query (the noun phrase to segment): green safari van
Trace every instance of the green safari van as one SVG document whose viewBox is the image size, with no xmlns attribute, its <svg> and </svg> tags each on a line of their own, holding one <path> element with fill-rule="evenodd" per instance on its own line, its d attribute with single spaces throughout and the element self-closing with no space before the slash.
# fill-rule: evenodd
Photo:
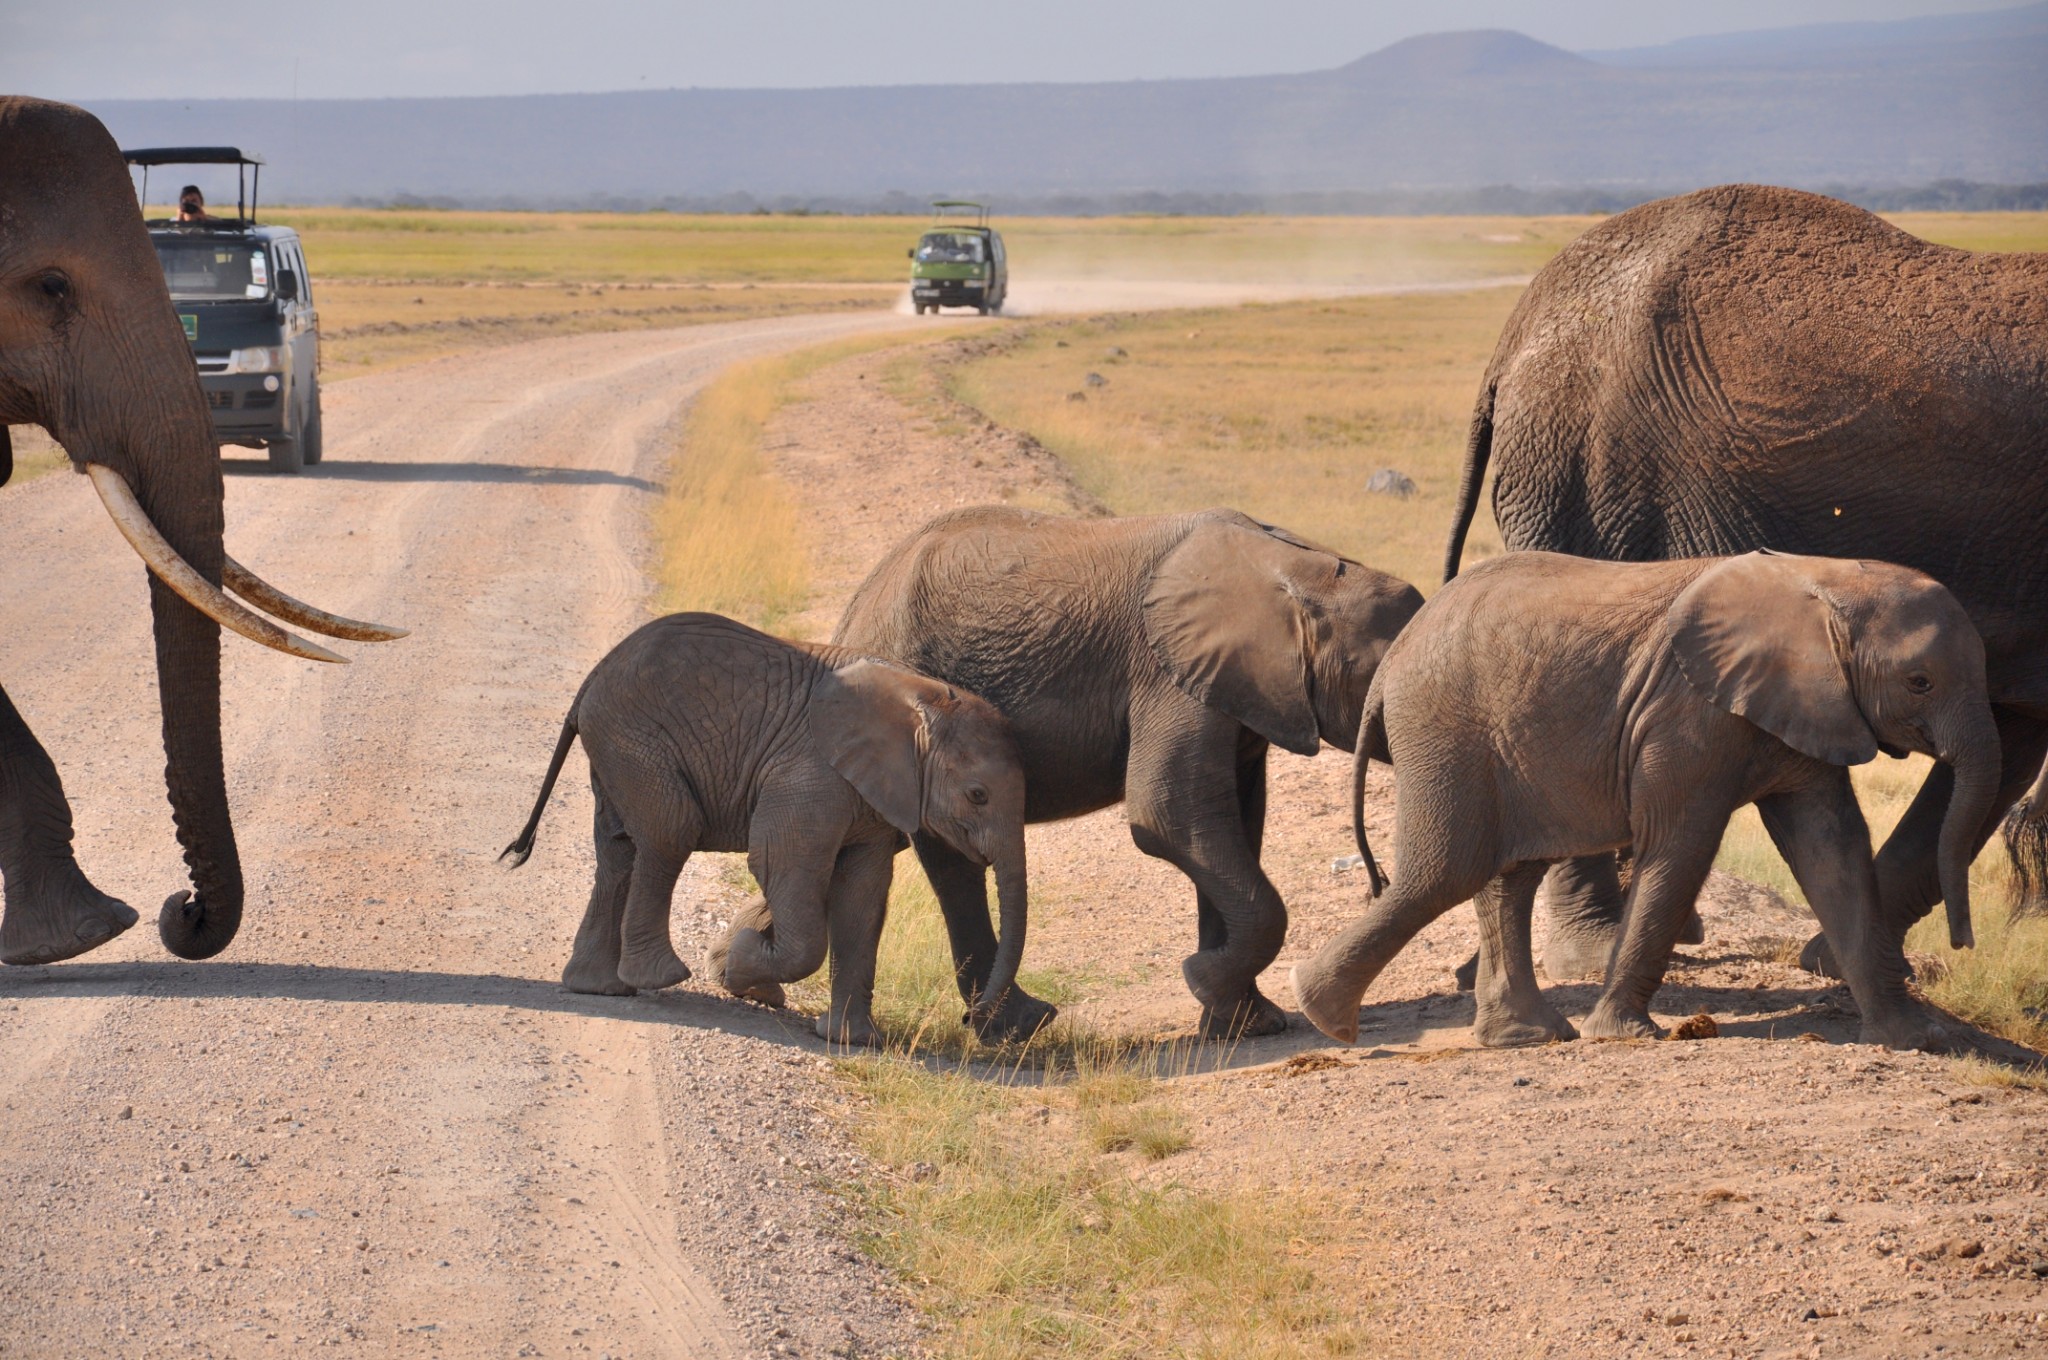
<svg viewBox="0 0 2048 1360">
<path fill-rule="evenodd" d="M 985 204 L 960 200 L 934 201 L 934 221 L 911 252 L 911 294 L 915 311 L 920 315 L 949 306 L 974 307 L 983 315 L 999 313 L 1007 294 L 1007 260 L 1002 236 L 988 225 L 989 212 Z"/>
</svg>

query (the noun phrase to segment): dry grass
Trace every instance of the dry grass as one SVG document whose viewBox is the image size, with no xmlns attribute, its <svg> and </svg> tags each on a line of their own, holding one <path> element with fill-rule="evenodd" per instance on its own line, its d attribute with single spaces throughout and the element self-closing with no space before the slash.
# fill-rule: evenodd
<svg viewBox="0 0 2048 1360">
<path fill-rule="evenodd" d="M 60 446 L 38 426 L 8 426 L 13 460 L 13 470 L 6 485 L 16 486 L 68 466 L 69 459 Z"/>
<path fill-rule="evenodd" d="M 760 443 L 768 422 L 804 376 L 837 359 L 866 350 L 912 343 L 900 335 L 857 339 L 732 366 L 692 402 L 671 464 L 667 488 L 653 515 L 658 560 L 656 605 L 663 611 L 704 610 L 725 614 L 769 631 L 808 605 L 809 558 L 794 500 L 763 460 Z"/>
<path fill-rule="evenodd" d="M 940 1070 L 900 1058 L 866 1058 L 841 1063 L 842 1076 L 863 1098 L 855 1132 L 865 1153 L 895 1174 L 850 1188 L 866 1212 L 865 1249 L 916 1285 L 921 1305 L 944 1327 L 943 1354 L 962 1357 L 1298 1357 L 1354 1353 L 1364 1342 L 1358 1323 L 1338 1305 L 1316 1269 L 1329 1234 L 1312 1206 L 1251 1189 L 1200 1190 L 1140 1175 L 1147 1162 L 1186 1145 L 1184 1133 L 1172 1132 L 1168 1149 L 1147 1142 L 1153 1132 L 1180 1127 L 1168 1093 L 1129 1073 L 1099 1074 L 1067 1086 L 1027 1088 L 983 1081 L 958 1065 Z"/>
<path fill-rule="evenodd" d="M 362 282 L 341 281 L 318 284 L 325 368 L 330 378 L 349 376 L 469 350 L 563 335 L 684 326 L 804 313 L 885 308 L 895 300 L 896 288 L 876 285 L 708 285 L 536 283 Z"/>
<path fill-rule="evenodd" d="M 1122 513 L 1157 513 L 1228 504 L 1294 530 L 1429 589 L 1437 578 L 1480 373 L 1519 290 L 1496 288 L 1459 293 L 1357 298 L 1313 304 L 1280 304 L 1044 324 L 1008 353 L 960 366 L 952 382 L 953 394 L 1001 423 L 1027 430 L 1064 458 L 1084 487 Z M 1409 500 L 1366 491 L 1367 479 L 1382 466 L 1398 469 L 1418 486 Z M 1472 560 L 1499 550 L 1490 516 L 1482 515 L 1467 553 Z"/>
</svg>

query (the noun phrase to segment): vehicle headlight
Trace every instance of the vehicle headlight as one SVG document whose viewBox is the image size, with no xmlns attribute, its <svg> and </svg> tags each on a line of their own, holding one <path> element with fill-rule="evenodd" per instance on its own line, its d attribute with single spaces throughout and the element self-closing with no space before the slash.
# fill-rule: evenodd
<svg viewBox="0 0 2048 1360">
<path fill-rule="evenodd" d="M 286 366 L 284 346 L 267 346 L 232 350 L 225 372 L 236 374 L 281 372 Z"/>
</svg>

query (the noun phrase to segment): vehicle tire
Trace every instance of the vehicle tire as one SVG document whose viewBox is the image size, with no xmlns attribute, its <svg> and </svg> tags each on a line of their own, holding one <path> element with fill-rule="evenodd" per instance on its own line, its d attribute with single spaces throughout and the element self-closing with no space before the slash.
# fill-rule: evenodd
<svg viewBox="0 0 2048 1360">
<path fill-rule="evenodd" d="M 303 465 L 308 467 L 317 465 L 321 462 L 323 454 L 323 430 L 319 390 L 316 385 L 311 398 L 308 413 L 300 440 Z"/>
<path fill-rule="evenodd" d="M 929 309 L 927 305 L 922 303 L 914 304 L 915 313 L 920 316 L 925 315 Z"/>
<path fill-rule="evenodd" d="M 301 472 L 304 466 L 303 445 L 296 437 L 279 437 L 268 441 L 267 452 L 269 467 L 273 473 L 294 474 Z"/>
<path fill-rule="evenodd" d="M 987 316 L 991 314 L 991 308 L 987 303 L 977 304 L 977 313 L 982 316 Z"/>
</svg>

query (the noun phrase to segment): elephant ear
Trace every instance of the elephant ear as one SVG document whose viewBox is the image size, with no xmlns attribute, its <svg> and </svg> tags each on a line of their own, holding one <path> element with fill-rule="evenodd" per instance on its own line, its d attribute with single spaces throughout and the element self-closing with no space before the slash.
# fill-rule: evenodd
<svg viewBox="0 0 2048 1360">
<path fill-rule="evenodd" d="M 1748 720 L 1804 754 L 1834 765 L 1858 765 L 1872 760 L 1878 752 L 1877 738 L 1856 702 L 1848 671 L 1852 645 L 1849 625 L 1805 559 L 1763 551 L 1730 559 L 1699 576 L 1670 606 L 1665 620 L 1677 659 L 1688 680 L 1720 708 Z"/>
<path fill-rule="evenodd" d="M 829 764 L 896 829 L 909 836 L 921 829 L 923 802 L 922 756 L 929 743 L 928 713 L 920 677 L 884 663 L 863 659 L 821 673 L 812 686 L 807 715 L 812 736 Z"/>
<path fill-rule="evenodd" d="M 1342 559 L 1234 513 L 1203 522 L 1159 563 L 1147 587 L 1142 607 L 1147 638 L 1163 668 L 1185 694 L 1238 720 L 1275 745 L 1304 756 L 1316 754 L 1321 742 L 1312 693 L 1318 581 L 1339 571 Z"/>
</svg>

